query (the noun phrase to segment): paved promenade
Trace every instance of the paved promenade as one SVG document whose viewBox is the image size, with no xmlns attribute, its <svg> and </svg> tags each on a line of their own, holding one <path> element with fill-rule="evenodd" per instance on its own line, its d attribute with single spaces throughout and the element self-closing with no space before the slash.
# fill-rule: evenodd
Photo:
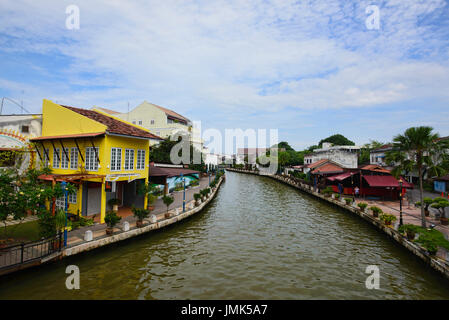
<svg viewBox="0 0 449 320">
<path fill-rule="evenodd" d="M 76 245 L 84 242 L 84 235 L 87 230 L 91 230 L 93 233 L 93 239 L 106 236 L 106 232 L 107 224 L 101 224 L 97 222 L 96 224 L 91 226 L 81 227 L 75 230 L 68 232 L 68 241 L 67 243 L 68 247 Z M 200 189 L 206 188 L 209 184 L 209 177 L 200 178 L 200 185 L 192 188 L 186 189 L 186 209 L 194 204 L 193 195 L 194 193 L 198 193 Z M 131 209 L 127 208 L 119 208 L 119 215 L 123 217 L 120 222 L 115 226 L 114 231 L 119 231 L 124 221 L 128 222 L 131 228 L 135 227 L 137 219 L 133 215 Z M 155 209 L 150 213 L 156 215 L 158 221 L 163 220 L 165 212 L 167 212 L 167 208 L 162 199 L 158 199 L 154 205 Z M 177 209 L 180 213 L 182 211 L 183 195 L 183 191 L 178 192 L 174 192 L 171 194 L 174 198 L 174 202 L 170 206 L 169 212 L 173 212 Z M 215 176 L 211 176 L 210 181 L 212 182 Z"/>
</svg>

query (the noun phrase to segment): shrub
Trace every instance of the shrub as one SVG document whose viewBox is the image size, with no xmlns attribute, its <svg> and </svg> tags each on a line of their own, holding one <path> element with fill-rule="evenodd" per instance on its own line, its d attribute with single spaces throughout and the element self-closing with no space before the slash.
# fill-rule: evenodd
<svg viewBox="0 0 449 320">
<path fill-rule="evenodd" d="M 351 198 L 344 198 L 345 201 L 347 205 L 350 205 L 352 203 L 353 199 Z"/>
<path fill-rule="evenodd" d="M 417 225 L 406 224 L 400 227 L 399 230 L 401 232 L 408 232 L 408 230 L 413 231 L 419 235 L 418 239 L 414 241 L 419 243 L 427 250 L 432 254 L 435 254 L 438 247 L 439 246 L 443 247 L 449 251 L 449 241 L 445 238 L 444 234 L 437 230 L 433 229 L 427 229 Z"/>
<path fill-rule="evenodd" d="M 121 202 L 119 199 L 115 198 L 108 200 L 108 204 L 112 207 L 114 205 L 119 205 Z"/>
<path fill-rule="evenodd" d="M 383 213 L 382 209 L 378 208 L 380 207 L 375 206 L 371 206 L 370 208 L 373 212 L 374 217 L 375 216 L 379 216 L 378 215 Z"/>
<path fill-rule="evenodd" d="M 109 211 L 106 213 L 105 220 L 106 225 L 107 223 L 108 228 L 113 228 L 121 219 L 121 217 L 117 215 L 118 214 L 114 211 Z"/>
<path fill-rule="evenodd" d="M 150 212 L 149 210 L 142 208 L 136 208 L 132 207 L 132 211 L 134 215 L 138 220 L 138 221 L 142 221 L 149 216 Z"/>
<path fill-rule="evenodd" d="M 361 202 L 356 205 L 362 210 L 360 211 L 365 211 L 365 210 L 368 205 L 367 203 Z"/>
<path fill-rule="evenodd" d="M 162 199 L 164 203 L 167 207 L 167 213 L 169 210 L 169 206 L 174 202 L 174 198 L 170 196 L 166 195 L 164 195 Z"/>
<path fill-rule="evenodd" d="M 395 216 L 391 214 L 381 214 L 380 217 L 379 217 L 381 221 L 385 221 L 383 222 L 388 225 L 397 220 L 396 216 Z"/>
<path fill-rule="evenodd" d="M 329 186 L 325 188 L 322 190 L 322 193 L 326 195 L 327 196 L 331 196 L 329 195 L 333 193 L 333 191 L 332 187 Z"/>
<path fill-rule="evenodd" d="M 202 195 L 199 193 L 195 193 L 193 196 L 195 200 L 195 202 L 197 202 L 201 199 Z"/>
<path fill-rule="evenodd" d="M 39 217 L 38 223 L 39 227 L 39 233 L 40 237 L 48 238 L 53 236 L 57 234 L 55 218 L 50 212 L 43 212 L 38 215 Z"/>
<path fill-rule="evenodd" d="M 449 207 L 449 202 L 447 199 L 440 197 L 438 197 L 432 200 L 433 204 L 431 206 L 439 211 L 441 215 L 441 217 L 445 217 L 445 208 L 448 207 Z"/>
</svg>

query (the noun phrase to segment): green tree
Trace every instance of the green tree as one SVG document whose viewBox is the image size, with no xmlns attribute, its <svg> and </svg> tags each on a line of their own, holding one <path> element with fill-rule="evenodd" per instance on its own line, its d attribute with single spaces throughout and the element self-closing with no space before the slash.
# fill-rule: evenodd
<svg viewBox="0 0 449 320">
<path fill-rule="evenodd" d="M 157 145 L 153 146 L 151 149 L 150 155 L 149 157 L 151 161 L 158 163 L 173 164 L 170 158 L 171 149 L 181 140 L 180 136 L 177 141 L 173 141 L 169 138 L 162 141 Z M 189 163 L 184 164 L 188 164 L 191 169 L 203 172 L 206 170 L 204 165 L 203 156 L 201 156 L 201 162 L 197 164 L 193 164 L 194 156 L 195 153 L 200 153 L 200 151 L 194 147 L 192 143 L 190 143 L 190 148 Z M 179 150 L 178 156 L 182 156 L 182 150 Z M 188 139 L 186 136 L 184 139 Z"/>
<path fill-rule="evenodd" d="M 327 142 L 331 143 L 335 145 L 347 145 L 351 146 L 355 145 L 355 143 L 347 138 L 340 134 L 335 134 L 333 135 L 321 140 L 319 143 L 319 147 L 322 147 L 323 142 Z"/>
<path fill-rule="evenodd" d="M 368 143 L 362 146 L 362 148 L 361 148 L 358 160 L 359 164 L 369 163 L 370 161 L 370 153 L 371 151 L 380 147 L 385 144 L 381 142 L 373 140 L 371 140 L 370 143 Z"/>
<path fill-rule="evenodd" d="M 420 202 L 423 203 L 423 171 L 426 170 L 430 173 L 440 174 L 444 171 L 439 165 L 447 156 L 446 150 L 449 148 L 448 141 L 439 139 L 439 133 L 434 133 L 432 127 L 425 126 L 408 128 L 405 132 L 394 137 L 392 151 L 387 152 L 386 159 L 388 163 L 393 162 L 396 164 L 392 172 L 397 178 L 404 171 L 409 172 L 414 170 L 418 171 L 420 194 Z M 424 206 L 421 206 L 421 217 L 422 227 L 426 228 L 426 221 L 425 217 Z"/>
</svg>

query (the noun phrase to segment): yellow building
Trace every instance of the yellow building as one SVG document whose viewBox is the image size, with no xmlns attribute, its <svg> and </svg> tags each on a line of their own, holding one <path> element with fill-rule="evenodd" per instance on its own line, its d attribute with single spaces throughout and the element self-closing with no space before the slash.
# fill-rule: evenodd
<svg viewBox="0 0 449 320">
<path fill-rule="evenodd" d="M 163 138 L 167 138 L 177 133 L 189 136 L 190 141 L 196 149 L 203 152 L 203 142 L 198 128 L 193 127 L 193 123 L 187 118 L 172 110 L 144 101 L 132 110 L 127 113 L 121 113 L 108 109 L 97 107 L 92 110 L 104 112 L 150 131 L 152 133 Z"/>
<path fill-rule="evenodd" d="M 40 178 L 57 183 L 62 181 L 71 182 L 77 186 L 77 193 L 70 196 L 68 200 L 70 213 L 77 214 L 84 216 L 99 215 L 101 223 L 104 223 L 105 214 L 108 208 L 107 201 L 114 198 L 119 199 L 122 207 L 145 207 L 147 198 L 137 193 L 139 184 L 148 182 L 148 171 L 150 139 L 161 139 L 147 131 L 100 112 L 55 104 L 51 101 L 44 99 L 42 114 L 42 136 L 32 139 L 44 164 L 52 168 L 52 174 Z M 64 199 L 59 199 L 55 202 L 58 207 L 64 207 Z"/>
</svg>

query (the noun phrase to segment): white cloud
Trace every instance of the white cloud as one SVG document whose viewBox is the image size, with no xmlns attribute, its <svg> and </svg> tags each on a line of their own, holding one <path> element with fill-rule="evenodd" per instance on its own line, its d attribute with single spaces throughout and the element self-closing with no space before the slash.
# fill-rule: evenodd
<svg viewBox="0 0 449 320">
<path fill-rule="evenodd" d="M 287 107 L 303 109 L 330 109 L 367 107 L 429 97 L 448 101 L 449 69 L 447 43 L 433 27 L 421 21 L 422 17 L 444 11 L 444 1 L 386 1 L 381 7 L 381 30 L 365 30 L 365 8 L 371 1 L 358 1 L 354 3 L 331 1 L 308 2 L 284 1 L 117 1 L 51 1 L 7 0 L 0 3 L 0 27 L 2 51 L 12 55 L 16 52 L 40 53 L 49 56 L 60 54 L 69 58 L 70 64 L 66 66 L 55 65 L 55 70 L 48 70 L 44 80 L 32 83 L 10 82 L 5 87 L 13 91 L 25 86 L 30 99 L 54 98 L 79 106 L 104 105 L 125 111 L 128 100 L 132 107 L 144 99 L 175 108 L 179 111 L 222 109 L 245 114 L 258 111 L 275 112 Z M 80 6 L 81 28 L 78 32 L 65 29 L 65 7 L 73 3 Z M 51 71 L 65 78 L 65 83 L 52 81 Z M 95 86 L 91 89 L 74 89 L 72 85 Z M 105 90 L 96 86 L 113 86 Z M 85 72 L 94 75 L 86 79 Z M 416 60 L 410 52 L 421 57 Z M 445 53 L 434 56 L 436 51 Z"/>
</svg>

